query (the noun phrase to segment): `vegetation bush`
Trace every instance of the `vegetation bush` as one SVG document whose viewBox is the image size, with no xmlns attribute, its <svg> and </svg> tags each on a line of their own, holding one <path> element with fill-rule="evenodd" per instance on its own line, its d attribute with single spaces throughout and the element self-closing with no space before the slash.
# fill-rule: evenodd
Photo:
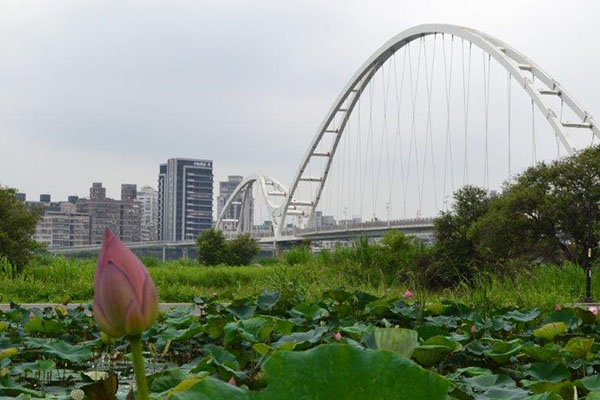
<svg viewBox="0 0 600 400">
<path fill-rule="evenodd" d="M 213 229 L 211 228 L 204 231 L 202 233 L 197 239 L 197 247 L 198 261 L 202 264 L 212 266 L 225 263 L 227 260 L 227 246 L 226 239 L 222 231 Z"/>
<path fill-rule="evenodd" d="M 4 264 L 9 263 L 14 267 L 17 272 L 21 271 L 28 263 L 34 251 L 41 247 L 33 238 L 40 214 L 27 208 L 24 203 L 17 199 L 15 189 L 0 187 L 0 257 L 4 257 Z"/>
<path fill-rule="evenodd" d="M 304 246 L 295 246 L 290 249 L 283 252 L 283 256 L 284 262 L 288 265 L 295 265 L 307 263 L 311 259 L 310 250 L 309 246 Z"/>
<path fill-rule="evenodd" d="M 259 254 L 260 248 L 256 240 L 249 234 L 242 234 L 237 237 L 228 243 L 227 244 L 227 264 L 232 265 L 249 265 L 255 257 Z"/>
<path fill-rule="evenodd" d="M 222 231 L 214 229 L 209 229 L 204 231 L 197 239 L 197 245 L 198 261 L 202 264 L 209 266 L 213 266 L 221 264 L 234 265 L 249 265 L 258 254 L 260 249 L 256 240 L 249 234 L 242 234 L 228 243 Z"/>
</svg>

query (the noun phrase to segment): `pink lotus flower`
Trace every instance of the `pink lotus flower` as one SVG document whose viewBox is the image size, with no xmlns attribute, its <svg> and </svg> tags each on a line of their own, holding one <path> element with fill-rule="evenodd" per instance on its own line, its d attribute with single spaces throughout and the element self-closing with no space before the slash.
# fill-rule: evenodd
<svg viewBox="0 0 600 400">
<path fill-rule="evenodd" d="M 559 304 L 555 304 L 555 308 L 554 306 L 555 311 L 559 311 L 562 310 L 562 306 Z"/>
<path fill-rule="evenodd" d="M 338 341 L 338 342 L 342 340 L 342 334 L 339 332 L 338 332 L 333 335 L 334 339 L 334 340 Z"/>
<path fill-rule="evenodd" d="M 589 309 L 588 310 L 595 316 L 599 315 L 598 314 L 598 310 L 599 311 L 597 306 L 591 306 L 587 308 Z"/>
<path fill-rule="evenodd" d="M 404 293 L 404 298 L 407 299 L 411 299 L 413 297 L 413 293 L 409 290 L 407 289 Z"/>
<path fill-rule="evenodd" d="M 229 385 L 236 386 L 236 382 L 234 377 L 232 376 L 230 380 L 228 382 Z"/>
<path fill-rule="evenodd" d="M 477 329 L 475 325 L 472 325 L 470 329 L 471 334 L 473 334 L 477 332 Z"/>
<path fill-rule="evenodd" d="M 113 337 L 129 336 L 138 335 L 152 326 L 158 316 L 158 298 L 156 288 L 144 265 L 114 234 L 111 230 L 107 229 L 99 256 L 95 274 L 93 308 L 94 316 L 102 331 Z"/>
</svg>

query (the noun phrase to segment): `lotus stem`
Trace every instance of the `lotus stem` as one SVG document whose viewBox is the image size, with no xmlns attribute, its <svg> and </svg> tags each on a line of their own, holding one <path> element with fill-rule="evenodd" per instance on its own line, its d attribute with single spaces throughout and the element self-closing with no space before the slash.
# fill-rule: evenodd
<svg viewBox="0 0 600 400">
<path fill-rule="evenodd" d="M 132 336 L 128 336 L 131 346 L 131 353 L 133 357 L 133 361 L 134 373 L 137 386 L 137 394 L 136 398 L 140 400 L 149 400 L 149 395 L 147 383 L 144 363 L 144 359 L 142 351 L 141 335 L 136 335 Z"/>
</svg>

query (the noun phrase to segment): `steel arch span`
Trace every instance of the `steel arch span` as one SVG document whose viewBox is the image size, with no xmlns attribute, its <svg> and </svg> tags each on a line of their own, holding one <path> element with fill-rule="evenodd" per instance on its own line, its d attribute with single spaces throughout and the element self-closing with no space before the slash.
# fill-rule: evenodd
<svg viewBox="0 0 600 400">
<path fill-rule="evenodd" d="M 569 154 L 573 154 L 576 150 L 564 128 L 577 128 L 587 131 L 600 138 L 600 128 L 590 115 L 571 95 L 560 83 L 545 72 L 526 56 L 499 40 L 485 33 L 467 27 L 443 24 L 428 24 L 413 27 L 395 36 L 378 49 L 358 70 L 346 85 L 329 110 L 320 125 L 295 175 L 283 204 L 272 213 L 273 217 L 278 216 L 277 220 L 273 219 L 274 235 L 280 238 L 287 216 L 298 216 L 310 221 L 320 200 L 339 143 L 351 114 L 360 96 L 375 74 L 393 54 L 413 41 L 428 35 L 447 34 L 463 39 L 478 47 L 501 65 L 524 90 L 547 121 Z M 547 99 L 557 95 L 566 108 L 570 109 L 579 121 L 562 121 Z M 317 187 L 312 199 L 299 200 L 294 198 L 301 183 L 316 183 Z M 308 175 L 307 170 L 310 160 L 317 157 L 325 160 L 323 169 L 316 175 Z M 326 152 L 320 146 L 324 135 L 335 135 Z M 537 88 L 534 84 L 535 79 L 543 84 L 544 88 Z"/>
<path fill-rule="evenodd" d="M 254 184 L 258 184 L 258 193 L 265 201 L 270 217 L 273 232 L 273 236 L 277 239 L 280 232 L 278 224 L 281 220 L 281 204 L 277 204 L 275 198 L 286 198 L 288 194 L 287 189 L 276 179 L 266 175 L 256 174 L 251 174 L 243 179 L 226 202 L 216 222 L 216 229 L 223 230 L 225 222 L 232 222 L 235 224 L 237 233 L 250 233 L 253 225 L 252 214 L 250 211 L 250 200 Z M 229 208 L 239 204 L 240 206 L 239 219 L 229 220 L 224 218 Z M 241 202 L 237 204 L 236 200 L 241 194 L 242 198 Z"/>
</svg>

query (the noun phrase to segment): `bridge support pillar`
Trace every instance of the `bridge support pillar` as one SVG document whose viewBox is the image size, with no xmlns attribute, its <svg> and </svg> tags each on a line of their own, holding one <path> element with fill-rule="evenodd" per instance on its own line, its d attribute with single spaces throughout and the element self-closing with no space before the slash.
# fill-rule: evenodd
<svg viewBox="0 0 600 400">
<path fill-rule="evenodd" d="M 273 256 L 276 257 L 280 257 L 282 253 L 283 247 L 281 243 L 275 240 L 273 242 Z"/>
<path fill-rule="evenodd" d="M 163 262 L 166 261 L 166 248 L 164 244 L 162 247 L 162 260 Z"/>
<path fill-rule="evenodd" d="M 188 249 L 184 247 L 182 250 L 183 259 L 186 260 L 188 259 Z"/>
</svg>

